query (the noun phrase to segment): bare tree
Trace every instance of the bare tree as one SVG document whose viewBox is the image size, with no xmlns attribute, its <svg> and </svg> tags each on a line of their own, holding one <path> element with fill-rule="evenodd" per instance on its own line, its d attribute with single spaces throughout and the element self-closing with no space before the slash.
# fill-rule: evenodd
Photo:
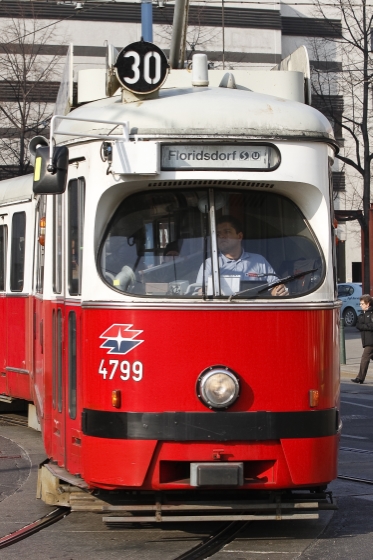
<svg viewBox="0 0 373 560">
<path fill-rule="evenodd" d="M 204 6 L 197 6 L 193 18 L 195 25 L 187 25 L 187 31 L 185 39 L 186 47 L 186 61 L 187 65 L 191 61 L 193 54 L 204 52 L 210 47 L 220 43 L 221 39 L 221 28 L 203 25 L 201 21 L 205 8 Z M 155 41 L 163 43 L 170 44 L 172 33 L 172 25 L 164 24 L 155 29 Z"/>
<path fill-rule="evenodd" d="M 330 37 L 323 40 L 315 40 L 313 58 L 319 61 L 319 68 L 313 72 L 313 92 L 334 124 L 335 132 L 345 139 L 344 149 L 336 156 L 349 168 L 353 184 L 351 205 L 363 211 L 359 221 L 363 234 L 364 252 L 363 282 L 365 293 L 370 291 L 370 257 L 369 236 L 371 192 L 371 163 L 373 158 L 372 131 L 372 88 L 371 83 L 373 72 L 371 45 L 372 22 L 373 14 L 371 7 L 365 0 L 332 0 L 325 8 L 321 0 L 316 0 L 317 15 L 325 19 L 325 26 L 329 28 Z M 343 96 L 344 104 L 343 113 L 336 103 L 337 96 Z M 342 69 L 330 60 L 342 60 Z M 323 60 L 329 62 L 322 67 Z"/>
<path fill-rule="evenodd" d="M 0 30 L 1 39 L 0 48 L 0 169 L 3 177 L 23 175 L 30 172 L 30 160 L 28 152 L 28 143 L 30 138 L 41 133 L 48 127 L 57 93 L 59 84 L 58 79 L 59 72 L 58 65 L 62 56 L 54 54 L 48 54 L 48 46 L 56 42 L 55 24 L 45 27 L 45 23 L 37 19 L 37 13 L 30 17 L 24 17 L 23 10 L 25 3 L 20 1 L 17 10 L 4 20 Z"/>
</svg>

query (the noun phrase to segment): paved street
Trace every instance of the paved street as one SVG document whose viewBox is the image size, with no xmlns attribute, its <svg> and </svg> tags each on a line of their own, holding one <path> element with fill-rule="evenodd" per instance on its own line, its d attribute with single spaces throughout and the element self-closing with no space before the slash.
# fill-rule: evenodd
<svg viewBox="0 0 373 560">
<path fill-rule="evenodd" d="M 268 522 L 251 522 L 236 538 L 211 557 L 215 560 L 325 560 L 373 560 L 373 485 L 338 479 L 329 486 L 340 508 L 335 512 L 321 512 L 320 520 Z M 102 523 L 101 514 L 73 513 L 63 520 L 29 538 L 1 551 L 1 560 L 22 560 L 27 557 L 33 560 L 141 560 L 146 559 L 173 560 L 205 538 L 215 528 L 210 524 L 184 524 L 164 525 L 150 524 L 126 528 L 110 529 Z M 40 434 L 24 427 L 1 426 L 0 445 L 3 458 L 0 465 L 0 524 L 2 536 L 40 517 L 52 509 L 35 498 L 37 467 L 44 457 Z M 354 328 L 347 328 L 346 333 L 346 365 L 341 366 L 341 412 L 343 427 L 340 449 L 339 475 L 373 480 L 373 362 L 364 385 L 355 385 L 349 380 L 357 374 L 362 350 L 359 332 Z"/>
<path fill-rule="evenodd" d="M 357 376 L 359 369 L 360 359 L 363 351 L 360 334 L 356 327 L 348 327 L 344 329 L 345 331 L 346 364 L 341 366 L 341 382 L 350 381 L 350 379 Z M 373 388 L 373 363 L 372 361 L 364 384 Z"/>
</svg>

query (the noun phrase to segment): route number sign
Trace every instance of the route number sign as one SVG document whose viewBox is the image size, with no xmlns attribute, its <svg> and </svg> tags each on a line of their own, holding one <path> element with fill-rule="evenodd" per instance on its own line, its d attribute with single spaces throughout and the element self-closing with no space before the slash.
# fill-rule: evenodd
<svg viewBox="0 0 373 560">
<path fill-rule="evenodd" d="M 144 41 L 140 41 L 129 45 L 120 52 L 117 58 L 115 65 L 117 77 L 122 86 L 126 89 L 137 94 L 147 94 L 158 90 L 164 82 L 167 76 L 169 68 L 166 57 L 163 52 L 156 45 Z"/>
</svg>

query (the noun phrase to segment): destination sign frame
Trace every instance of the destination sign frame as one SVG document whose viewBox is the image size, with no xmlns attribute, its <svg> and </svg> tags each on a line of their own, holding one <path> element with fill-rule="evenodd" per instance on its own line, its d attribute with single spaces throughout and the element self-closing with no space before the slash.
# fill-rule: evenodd
<svg viewBox="0 0 373 560">
<path fill-rule="evenodd" d="M 269 143 L 187 143 L 183 144 L 175 143 L 165 143 L 161 145 L 161 171 L 194 171 L 198 170 L 205 171 L 218 170 L 241 171 L 255 171 L 266 172 L 276 170 L 281 162 L 281 157 L 280 152 L 277 147 Z"/>
</svg>

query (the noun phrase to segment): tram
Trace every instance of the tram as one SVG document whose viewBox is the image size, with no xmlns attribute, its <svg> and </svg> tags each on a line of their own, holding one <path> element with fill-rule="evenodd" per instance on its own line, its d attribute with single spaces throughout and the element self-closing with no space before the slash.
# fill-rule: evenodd
<svg viewBox="0 0 373 560">
<path fill-rule="evenodd" d="M 339 306 L 336 293 L 335 245 L 331 168 L 337 147 L 328 119 L 305 103 L 302 71 L 256 72 L 257 89 L 246 86 L 244 73 L 224 73 L 216 86 L 208 85 L 218 71 L 208 71 L 204 55 L 193 62 L 193 74 L 183 70 L 169 87 L 162 56 L 153 44 L 127 46 L 115 72 L 122 86 L 121 94 L 86 103 L 69 113 L 52 118 L 50 141 L 37 138 L 34 143 L 35 175 L 0 182 L 0 365 L 0 396 L 25 399 L 35 406 L 48 460 L 40 470 L 39 493 L 47 503 L 78 503 L 83 495 L 108 507 L 119 494 L 126 510 L 149 507 L 156 503 L 157 515 L 173 495 L 180 505 L 191 502 L 217 512 L 222 503 L 236 503 L 233 512 L 249 511 L 263 499 L 279 519 L 279 504 L 293 500 L 288 516 L 298 518 L 307 503 L 326 499 L 326 487 L 336 476 L 339 435 Z M 298 100 L 286 98 L 290 83 L 298 80 Z M 67 484 L 78 491 L 67 492 Z"/>
</svg>

